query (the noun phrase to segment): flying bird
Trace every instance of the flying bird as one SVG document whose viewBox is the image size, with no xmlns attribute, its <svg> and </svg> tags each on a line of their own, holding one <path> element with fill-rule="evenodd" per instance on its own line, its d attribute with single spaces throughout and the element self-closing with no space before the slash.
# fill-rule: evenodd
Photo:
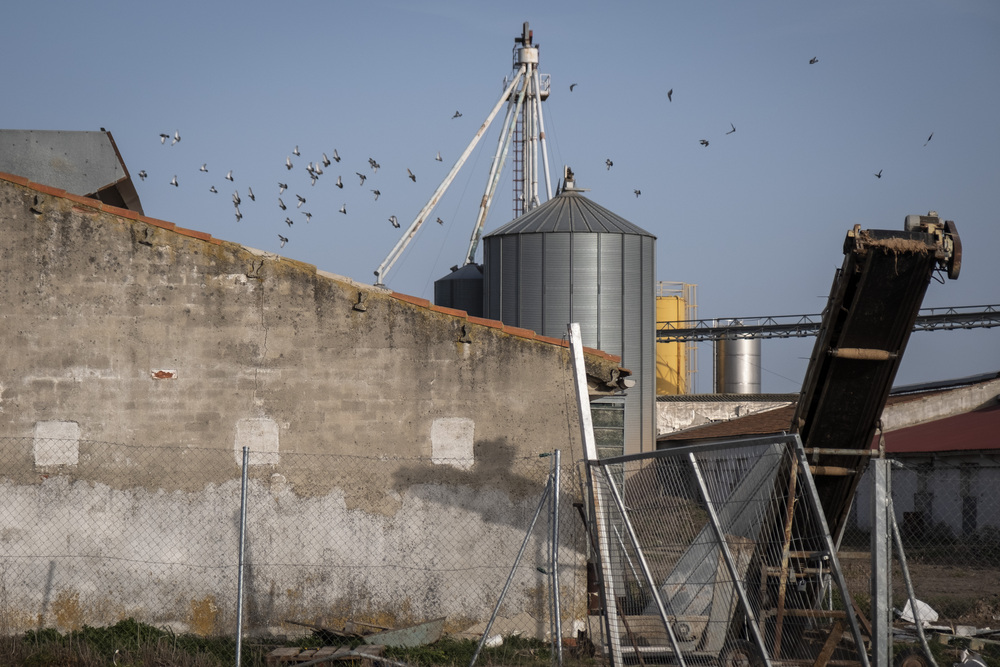
<svg viewBox="0 0 1000 667">
<path fill-rule="evenodd" d="M 457 109 L 452 117 L 452 119 L 455 119 L 461 117 L 462 115 Z"/>
<path fill-rule="evenodd" d="M 234 181 L 232 174 L 232 169 L 231 171 L 230 169 L 225 178 L 230 181 Z"/>
<path fill-rule="evenodd" d="M 177 143 L 181 140 L 181 136 L 179 135 L 179 131 L 175 131 L 172 141 L 171 145 L 173 145 Z"/>
<path fill-rule="evenodd" d="M 573 91 L 577 84 L 578 85 L 577 83 L 574 83 L 570 85 L 570 91 L 573 92 Z"/>
<path fill-rule="evenodd" d="M 296 155 L 296 156 L 300 156 L 301 154 L 299 150 L 298 145 L 296 145 L 292 153 Z"/>
<path fill-rule="evenodd" d="M 364 186 L 363 185 L 367 177 L 366 175 L 356 171 L 356 175 L 359 176 L 360 180 L 360 185 Z"/>
<path fill-rule="evenodd" d="M 388 219 L 395 229 L 396 228 L 400 228 L 400 224 L 397 220 L 397 219 L 395 215 L 391 215 Z"/>
<path fill-rule="evenodd" d="M 290 159 L 290 156 L 286 156 L 286 169 L 290 170 L 294 167 Z"/>
<path fill-rule="evenodd" d="M 178 184 L 176 175 L 174 175 L 170 183 L 172 185 L 176 187 L 178 187 Z"/>
<path fill-rule="evenodd" d="M 925 146 L 927 145 L 932 138 L 934 134 L 932 131 L 924 145 Z"/>
<path fill-rule="evenodd" d="M 374 197 L 375 201 L 377 201 L 381 193 L 379 189 L 373 189 L 372 192 L 374 193 Z"/>
<path fill-rule="evenodd" d="M 818 59 L 817 57 L 813 57 L 809 60 L 809 64 L 814 64 L 818 63 Z"/>
<path fill-rule="evenodd" d="M 669 89 L 667 94 L 668 100 L 668 102 L 672 102 L 672 100 L 673 88 Z"/>
<path fill-rule="evenodd" d="M 704 139 L 701 139 L 700 142 L 701 145 L 706 147 L 709 146 L 709 141 Z"/>
<path fill-rule="evenodd" d="M 166 139 L 169 138 L 169 135 L 164 133 L 160 133 L 161 143 L 162 144 L 164 144 Z"/>
<path fill-rule="evenodd" d="M 880 178 L 879 179 L 882 177 L 882 171 L 881 168 L 879 172 L 874 174 L 876 178 Z"/>
<path fill-rule="evenodd" d="M 333 160 L 338 163 L 342 160 L 341 159 L 336 149 L 334 149 L 333 154 Z"/>
<path fill-rule="evenodd" d="M 442 157 L 440 151 L 438 151 L 436 156 L 435 159 L 437 161 L 442 161 Z"/>
<path fill-rule="evenodd" d="M 380 166 L 373 158 L 368 158 L 368 162 L 374 173 L 377 173 L 377 171 Z"/>
<path fill-rule="evenodd" d="M 344 204 L 339 210 L 340 213 L 345 214 L 347 213 L 346 208 L 346 204 Z"/>
<path fill-rule="evenodd" d="M 297 194 L 296 195 L 296 196 L 298 200 L 297 208 L 299 208 L 306 202 L 305 198 Z"/>
<path fill-rule="evenodd" d="M 234 192 L 232 196 L 233 200 L 235 206 L 239 206 L 241 202 L 240 196 L 239 196 L 238 192 Z"/>
<path fill-rule="evenodd" d="M 311 220 L 312 214 L 309 212 L 301 212 L 306 216 L 307 222 L 307 223 L 312 221 Z"/>
<path fill-rule="evenodd" d="M 251 201 L 255 201 L 255 196 L 252 190 L 252 188 L 248 187 L 248 195 Z"/>
<path fill-rule="evenodd" d="M 199 171 L 203 172 L 207 172 L 207 163 L 203 163 L 203 164 L 199 169 Z"/>
<path fill-rule="evenodd" d="M 210 187 L 210 192 L 212 193 L 216 193 L 218 192 L 215 186 L 214 185 Z"/>
<path fill-rule="evenodd" d="M 288 238 L 283 236 L 279 234 L 278 236 L 280 243 L 280 247 L 282 247 L 283 248 L 288 241 Z"/>
<path fill-rule="evenodd" d="M 637 198 L 641 195 L 641 190 L 637 189 L 636 190 L 635 188 L 634 193 Z"/>
<path fill-rule="evenodd" d="M 610 159 L 606 159 L 606 161 L 605 163 L 608 171 L 613 165 L 613 161 Z"/>
<path fill-rule="evenodd" d="M 729 134 L 735 133 L 736 129 L 734 125 L 731 122 L 731 130 L 726 132 L 727 136 Z"/>
<path fill-rule="evenodd" d="M 144 170 L 140 170 L 138 174 L 139 178 L 144 181 L 147 176 L 147 172 Z"/>
<path fill-rule="evenodd" d="M 343 185 L 342 180 L 340 175 L 338 175 L 337 180 L 335 184 L 338 188 L 343 188 Z"/>
<path fill-rule="evenodd" d="M 278 184 L 279 186 L 279 195 L 284 193 L 283 192 L 288 188 L 287 184 L 279 182 Z"/>
<path fill-rule="evenodd" d="M 323 166 L 327 167 L 331 165 L 331 162 L 328 157 L 326 153 L 325 152 L 322 154 L 322 158 Z"/>
<path fill-rule="evenodd" d="M 282 199 L 279 196 L 278 200 L 279 206 L 282 210 L 287 210 L 287 208 Z"/>
<path fill-rule="evenodd" d="M 238 207 L 236 207 L 235 211 L 235 215 L 238 223 L 243 217 L 243 216 Z"/>
<path fill-rule="evenodd" d="M 440 217 L 437 217 L 436 220 L 437 223 L 443 226 L 444 222 Z"/>
<path fill-rule="evenodd" d="M 293 225 L 294 224 L 293 220 L 289 217 L 286 217 L 285 222 L 289 227 Z"/>
<path fill-rule="evenodd" d="M 415 182 L 416 180 L 416 178 L 414 174 L 407 168 L 408 176 L 411 180 L 411 181 Z"/>
</svg>

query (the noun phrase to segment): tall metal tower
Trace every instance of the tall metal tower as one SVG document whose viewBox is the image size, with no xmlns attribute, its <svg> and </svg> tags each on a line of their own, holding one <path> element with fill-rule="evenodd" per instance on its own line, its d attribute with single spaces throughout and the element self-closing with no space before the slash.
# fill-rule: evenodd
<svg viewBox="0 0 1000 667">
<path fill-rule="evenodd" d="M 513 212 L 515 218 L 551 198 L 552 194 L 541 102 L 548 98 L 550 87 L 550 77 L 538 72 L 539 48 L 533 41 L 533 33 L 525 21 L 521 36 L 514 39 L 512 73 L 505 77 L 503 93 L 470 143 L 389 254 L 375 272 L 377 286 L 383 286 L 386 275 L 434 208 L 505 103 L 506 111 L 496 149 L 465 259 L 464 264 L 473 263 L 487 215 L 490 208 L 509 152 L 513 147 Z M 539 179 L 544 179 L 545 200 L 539 198 Z"/>
</svg>

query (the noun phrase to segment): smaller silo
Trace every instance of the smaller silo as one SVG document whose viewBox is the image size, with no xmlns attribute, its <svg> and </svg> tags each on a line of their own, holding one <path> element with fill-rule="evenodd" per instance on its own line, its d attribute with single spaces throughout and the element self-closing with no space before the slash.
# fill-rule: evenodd
<svg viewBox="0 0 1000 667">
<path fill-rule="evenodd" d="M 715 341 L 715 392 L 722 394 L 759 394 L 761 390 L 761 342 L 759 338 L 750 338 L 730 336 Z M 740 321 L 732 324 L 741 324 Z"/>
<path fill-rule="evenodd" d="M 435 305 L 466 311 L 469 316 L 483 317 L 483 265 L 470 263 L 461 267 L 453 266 L 450 274 L 434 282 L 434 301 Z"/>
</svg>

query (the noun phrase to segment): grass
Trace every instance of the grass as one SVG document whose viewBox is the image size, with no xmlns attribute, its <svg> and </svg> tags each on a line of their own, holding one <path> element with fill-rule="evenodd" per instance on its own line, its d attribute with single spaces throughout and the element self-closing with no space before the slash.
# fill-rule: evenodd
<svg viewBox="0 0 1000 667">
<path fill-rule="evenodd" d="M 112 626 L 96 628 L 86 626 L 80 630 L 63 634 L 53 629 L 30 631 L 18 636 L 0 637 L 0 666 L 46 667 L 55 665 L 79 667 L 230 667 L 235 661 L 235 641 L 231 638 L 208 638 L 191 635 L 177 635 L 170 631 L 126 619 Z M 386 648 L 384 657 L 419 667 L 464 667 L 469 664 L 478 643 L 471 640 L 446 637 L 432 644 L 414 648 Z M 501 646 L 482 649 L 476 664 L 488 667 L 548 667 L 552 664 L 551 647 L 547 642 L 519 637 L 507 637 Z M 241 663 L 249 667 L 265 666 L 267 654 L 279 647 L 315 648 L 330 644 L 314 634 L 293 641 L 268 643 L 244 639 L 241 651 Z M 576 656 L 566 648 L 563 662 L 572 665 L 594 665 L 596 661 L 588 655 Z"/>
</svg>

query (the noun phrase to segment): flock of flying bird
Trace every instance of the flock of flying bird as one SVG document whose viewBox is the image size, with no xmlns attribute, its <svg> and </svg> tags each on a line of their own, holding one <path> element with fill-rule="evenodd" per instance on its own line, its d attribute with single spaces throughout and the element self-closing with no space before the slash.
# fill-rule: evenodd
<svg viewBox="0 0 1000 667">
<path fill-rule="evenodd" d="M 707 147 L 710 145 L 710 141 L 706 139 L 699 139 L 700 146 Z M 725 135 L 735 134 L 736 130 L 735 125 L 731 122 L 731 129 L 725 132 Z M 605 162 L 606 169 L 610 170 L 614 163 L 609 157 Z M 817 64 L 819 61 L 818 57 L 813 56 L 808 62 L 811 65 Z M 668 102 L 672 102 L 673 88 L 670 88 L 667 93 Z M 923 145 L 926 147 L 933 137 L 934 132 L 932 131 Z M 873 175 L 878 179 L 881 179 L 883 170 L 881 169 Z M 636 188 L 633 192 L 636 197 L 641 196 L 641 190 Z M 574 83 L 568 87 L 572 93 L 578 84 Z"/>
<path fill-rule="evenodd" d="M 324 173 L 324 169 L 342 161 L 337 149 L 333 149 L 331 158 L 323 151 L 321 159 L 309 163 L 304 167 L 313 187 Z M 278 181 L 277 207 L 282 211 L 288 211 L 282 196 L 289 187 L 287 183 Z M 240 207 L 243 201 L 238 189 L 232 195 L 235 216 L 238 223 L 243 217 Z M 301 157 L 300 147 L 296 146 L 286 158 L 284 165 L 289 172 L 295 168 L 293 156 L 297 159 Z M 178 130 L 172 136 L 165 133 L 159 134 L 160 142 L 165 145 L 169 138 L 171 147 L 182 141 Z M 374 177 L 382 166 L 373 158 L 368 157 L 368 165 Z M 355 174 L 359 179 L 359 185 L 363 188 L 370 175 L 357 170 Z M 296 208 L 300 209 L 308 201 L 301 194 L 295 193 Z M 388 221 L 397 230 L 401 226 L 396 215 L 389 215 Z M 290 241 L 288 237 L 278 233 L 279 244 L 282 248 Z M 246 188 L 246 195 L 250 201 L 257 201 L 251 186 Z M 345 187 L 341 175 L 338 174 L 334 185 L 341 190 Z M 376 202 L 382 194 L 379 188 L 372 188 L 371 191 Z M 412 182 L 416 183 L 416 175 L 406 167 L 407 176 Z M 180 187 L 176 173 L 169 182 L 171 186 Z M 234 183 L 233 170 L 229 170 L 224 179 Z M 284 222 L 289 227 L 293 227 L 294 221 L 290 216 L 286 216 Z M 309 211 L 300 211 L 309 223 L 313 215 Z M 606 169 L 610 170 L 615 163 L 608 157 L 605 162 Z M 144 169 L 138 172 L 139 179 L 144 180 L 149 176 Z M 700 139 L 698 143 L 707 148 L 710 144 L 709 139 Z M 730 123 L 731 129 L 723 134 L 730 135 L 736 132 L 735 124 Z M 339 208 L 339 213 L 347 215 L 346 202 Z M 203 163 L 198 171 L 208 173 L 207 163 Z M 668 102 L 672 102 L 673 88 L 667 91 Z M 453 120 L 463 116 L 457 109 L 452 116 Z M 812 57 L 808 64 L 813 65 L 819 62 L 818 57 Z M 927 146 L 935 134 L 931 132 L 923 146 Z M 218 191 L 213 183 L 208 190 L 216 195 Z M 873 174 L 877 179 L 881 179 L 883 169 Z M 632 191 L 637 198 L 643 193 L 637 188 Z M 442 157 L 439 151 L 434 159 L 441 163 Z M 569 87 L 572 93 L 578 84 L 573 82 Z M 444 222 L 439 216 L 436 220 L 440 225 Z"/>
<path fill-rule="evenodd" d="M 338 151 L 335 147 L 331 157 L 323 151 L 321 159 L 308 163 L 304 168 L 313 187 L 324 173 L 324 169 L 342 161 Z M 277 207 L 282 211 L 288 211 L 288 206 L 284 201 L 285 192 L 290 188 L 287 182 L 278 181 Z M 239 188 L 231 194 L 236 222 L 242 221 L 243 215 L 240 207 L 243 203 Z M 292 171 L 295 167 L 293 156 L 296 161 L 302 156 L 297 144 L 286 158 L 284 165 L 287 171 Z M 172 147 L 181 141 L 180 131 L 175 131 L 173 136 L 162 132 L 159 136 L 161 143 L 165 145 L 168 138 Z M 373 158 L 368 157 L 368 166 L 373 177 L 382 166 Z M 294 193 L 296 200 L 295 209 L 301 209 L 308 199 L 299 193 Z M 359 171 L 355 171 L 360 186 L 363 187 L 370 174 Z M 253 203 L 257 198 L 251 186 L 246 187 L 246 197 Z M 401 227 L 396 215 L 390 215 L 387 220 L 395 229 Z M 289 242 L 289 238 L 282 234 L 278 234 L 279 247 L 283 248 Z M 338 173 L 334 185 L 341 190 L 345 187 L 342 176 Z M 374 200 L 378 201 L 382 193 L 379 188 L 371 188 Z M 407 178 L 416 183 L 416 176 L 411 169 L 406 168 Z M 181 186 L 175 173 L 168 183 L 175 187 Z M 235 184 L 233 170 L 228 170 L 225 179 Z M 287 214 L 283 222 L 291 228 L 295 221 Z M 137 173 L 144 182 L 149 175 L 144 168 Z M 307 223 L 311 221 L 313 214 L 304 209 L 301 214 L 305 216 Z M 203 162 L 197 171 L 208 174 L 208 164 Z M 346 201 L 339 209 L 339 213 L 347 215 Z M 434 161 L 443 162 L 442 153 L 437 152 Z M 213 183 L 209 188 L 209 192 L 217 194 L 218 190 Z M 452 118 L 459 118 L 462 114 L 457 110 Z M 438 216 L 436 222 L 443 225 L 444 221 Z"/>
</svg>

